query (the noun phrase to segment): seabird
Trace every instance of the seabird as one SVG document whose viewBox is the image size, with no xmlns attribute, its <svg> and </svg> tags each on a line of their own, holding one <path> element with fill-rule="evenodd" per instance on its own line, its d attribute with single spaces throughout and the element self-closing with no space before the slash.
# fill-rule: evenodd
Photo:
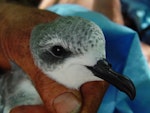
<svg viewBox="0 0 150 113">
<path fill-rule="evenodd" d="M 49 77 L 53 79 L 59 83 L 69 88 L 74 89 L 79 89 L 81 85 L 87 82 L 94 81 L 100 81 L 105 80 L 127 94 L 131 98 L 129 99 L 134 99 L 135 95 L 135 89 L 134 85 L 131 80 L 112 70 L 110 64 L 106 61 L 105 44 L 105 39 L 102 30 L 94 22 L 84 19 L 80 17 L 75 17 L 68 16 L 64 17 L 60 17 L 54 21 L 49 23 L 43 23 L 35 27 L 31 33 L 30 44 L 31 53 L 33 57 L 35 64 Z M 12 71 L 5 74 L 0 78 L 0 86 L 1 84 L 0 93 L 0 112 L 9 113 L 10 109 L 14 107 L 19 105 L 30 104 L 30 105 L 42 103 L 42 102 L 32 83 L 26 74 L 20 67 L 13 63 L 12 66 L 13 67 Z"/>
</svg>

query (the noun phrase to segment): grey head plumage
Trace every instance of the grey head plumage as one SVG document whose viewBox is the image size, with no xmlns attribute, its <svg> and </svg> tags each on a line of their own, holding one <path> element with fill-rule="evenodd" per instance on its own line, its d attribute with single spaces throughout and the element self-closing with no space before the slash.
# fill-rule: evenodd
<svg viewBox="0 0 150 113">
<path fill-rule="evenodd" d="M 101 30 L 95 23 L 80 17 L 74 17 L 69 16 L 65 17 L 61 17 L 50 23 L 41 24 L 35 27 L 32 33 L 30 42 L 30 46 L 32 54 L 35 60 L 36 65 L 38 65 L 42 70 L 44 72 L 48 75 L 56 80 L 57 80 L 56 76 L 58 76 L 58 69 L 60 72 L 60 70 L 66 66 L 64 66 L 65 62 L 73 62 L 67 65 L 71 65 L 69 66 L 76 64 L 81 65 L 94 65 L 97 61 L 97 60 L 105 58 L 105 41 L 104 36 Z M 52 71 L 57 70 L 57 75 L 53 75 Z M 96 77 L 92 77 L 91 81 L 92 80 L 100 80 Z M 62 73 L 65 71 L 61 71 L 62 77 L 65 77 L 65 73 Z M 85 82 L 90 81 L 90 79 L 88 80 L 82 80 Z M 62 82 L 58 80 L 61 83 L 66 85 L 66 83 L 62 83 Z M 66 77 L 70 82 L 69 77 Z M 69 85 L 69 86 L 74 87 L 73 85 Z M 82 56 L 86 56 L 83 59 Z M 69 73 L 69 68 L 67 70 Z M 60 53 L 58 52 L 60 49 Z M 77 71 L 76 74 L 78 75 Z M 78 85 L 79 86 L 75 86 L 76 87 L 80 86 Z"/>
</svg>

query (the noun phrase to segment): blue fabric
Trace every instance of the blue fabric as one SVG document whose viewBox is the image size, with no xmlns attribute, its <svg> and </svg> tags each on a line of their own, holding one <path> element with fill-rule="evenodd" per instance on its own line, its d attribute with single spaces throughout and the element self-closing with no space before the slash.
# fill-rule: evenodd
<svg viewBox="0 0 150 113">
<path fill-rule="evenodd" d="M 121 0 L 122 4 L 122 8 L 123 12 L 126 12 L 127 16 L 131 18 L 134 22 L 136 26 L 136 28 L 140 35 L 142 35 L 141 38 L 142 41 L 150 45 L 150 1 L 148 0 Z"/>
<path fill-rule="evenodd" d="M 56 5 L 48 8 L 48 10 L 52 11 L 60 15 L 65 16 L 79 16 L 90 20 L 93 21 L 102 28 L 103 31 L 106 39 L 106 47 L 107 59 L 112 65 L 114 70 L 127 76 L 134 82 L 136 88 L 137 94 L 135 100 L 131 101 L 127 96 L 127 95 L 119 91 L 114 87 L 110 86 L 104 97 L 103 101 L 98 111 L 98 113 L 150 113 L 150 109 L 149 105 L 150 101 L 150 92 L 149 88 L 150 84 L 150 71 L 147 63 L 141 51 L 140 44 L 138 36 L 135 32 L 128 28 L 114 23 L 104 16 L 102 14 L 90 11 L 80 6 L 71 4 L 59 4 L 61 5 Z"/>
</svg>

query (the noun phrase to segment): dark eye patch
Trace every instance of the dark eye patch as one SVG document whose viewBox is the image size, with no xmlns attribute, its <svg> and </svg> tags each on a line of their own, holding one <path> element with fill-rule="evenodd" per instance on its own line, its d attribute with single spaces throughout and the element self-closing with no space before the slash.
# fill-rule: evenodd
<svg viewBox="0 0 150 113">
<path fill-rule="evenodd" d="M 46 63 L 51 64 L 57 63 L 56 64 L 64 61 L 65 59 L 66 58 L 70 56 L 71 54 L 72 53 L 61 46 L 57 45 L 54 46 L 50 48 L 50 49 L 45 51 L 40 54 L 40 58 Z"/>
<path fill-rule="evenodd" d="M 56 56 L 54 57 L 63 58 L 65 56 L 67 56 L 65 55 L 69 53 L 61 46 L 57 45 L 55 46 L 53 46 L 50 51 L 51 51 L 52 55 Z"/>
</svg>

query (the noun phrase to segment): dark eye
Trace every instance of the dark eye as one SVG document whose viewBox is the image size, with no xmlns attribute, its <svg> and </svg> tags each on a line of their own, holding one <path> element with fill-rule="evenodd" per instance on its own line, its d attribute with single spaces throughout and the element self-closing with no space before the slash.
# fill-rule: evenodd
<svg viewBox="0 0 150 113">
<path fill-rule="evenodd" d="M 57 45 L 55 47 L 54 45 L 51 49 L 51 53 L 56 57 L 62 58 L 64 56 L 66 56 L 64 55 L 68 52 L 61 46 Z"/>
</svg>

